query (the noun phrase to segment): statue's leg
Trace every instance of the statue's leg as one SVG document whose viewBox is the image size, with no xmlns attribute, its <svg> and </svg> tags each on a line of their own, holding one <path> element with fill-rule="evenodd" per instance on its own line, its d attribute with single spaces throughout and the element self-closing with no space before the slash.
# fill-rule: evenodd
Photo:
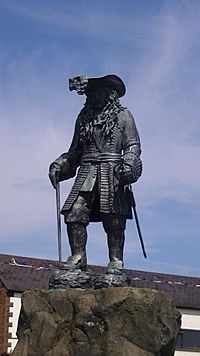
<svg viewBox="0 0 200 356">
<path fill-rule="evenodd" d="M 70 246 L 71 250 L 71 256 L 67 260 L 66 264 L 64 264 L 64 268 L 73 270 L 74 269 L 85 269 L 87 265 L 86 250 L 87 236 L 87 232 L 86 228 L 89 223 L 90 207 L 87 203 L 88 197 L 89 199 L 89 194 L 85 193 L 86 194 L 79 195 L 69 212 L 66 212 L 65 217 L 65 222 L 67 226 L 67 232 Z"/>
<path fill-rule="evenodd" d="M 109 253 L 109 257 L 110 261 L 108 265 L 108 269 L 107 272 L 110 273 L 120 273 L 123 268 L 123 253 L 124 249 L 125 233 L 124 233 L 126 225 L 126 218 L 122 216 L 113 214 L 104 214 L 103 218 L 102 220 L 104 229 L 107 234 L 108 247 Z"/>
<path fill-rule="evenodd" d="M 86 229 L 86 225 L 82 223 L 70 222 L 68 223 L 67 224 L 67 230 L 69 242 L 71 250 L 71 256 L 67 258 L 66 268 L 68 264 L 69 269 L 71 268 L 78 269 L 76 268 L 85 269 L 87 265 L 86 251 L 87 233 Z"/>
</svg>

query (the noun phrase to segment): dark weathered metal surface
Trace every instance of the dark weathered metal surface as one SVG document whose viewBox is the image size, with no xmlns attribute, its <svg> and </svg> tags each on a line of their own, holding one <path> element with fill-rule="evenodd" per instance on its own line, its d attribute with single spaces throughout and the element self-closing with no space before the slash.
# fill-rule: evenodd
<svg viewBox="0 0 200 356">
<path fill-rule="evenodd" d="M 52 183 L 55 188 L 56 183 L 74 176 L 77 168 L 79 168 L 76 178 L 70 193 L 61 211 L 64 216 L 67 228 L 72 257 L 68 258 L 66 268 L 80 268 L 85 269 L 86 263 L 86 242 L 87 236 L 86 227 L 90 221 L 101 221 L 107 235 L 109 255 L 108 273 L 118 272 L 123 269 L 124 232 L 126 225 L 126 219 L 132 219 L 131 201 L 130 196 L 132 195 L 131 184 L 138 180 L 142 172 L 142 165 L 140 157 L 141 151 L 139 135 L 132 114 L 120 104 L 119 98 L 123 96 L 126 90 L 123 81 L 113 74 L 98 78 L 77 77 L 70 79 L 69 86 L 70 90 L 76 90 L 78 94 L 85 94 L 87 98 L 85 105 L 77 118 L 72 142 L 68 152 L 64 153 L 51 164 L 49 174 Z M 141 240 L 145 258 L 144 244 Z M 136 222 L 138 227 L 137 215 Z"/>
<path fill-rule="evenodd" d="M 90 288 L 97 289 L 109 287 L 126 287 L 130 285 L 130 279 L 124 273 L 118 274 L 98 274 L 89 268 L 86 272 L 79 269 L 73 271 L 57 270 L 53 273 L 50 279 L 49 285 L 50 289 L 67 289 L 71 288 L 80 289 L 86 289 Z"/>
<path fill-rule="evenodd" d="M 61 225 L 60 208 L 60 185 L 58 181 L 56 188 L 56 201 L 57 219 L 57 232 L 58 246 L 58 250 L 59 264 L 61 268 L 62 258 L 62 249 L 61 232 Z"/>
</svg>

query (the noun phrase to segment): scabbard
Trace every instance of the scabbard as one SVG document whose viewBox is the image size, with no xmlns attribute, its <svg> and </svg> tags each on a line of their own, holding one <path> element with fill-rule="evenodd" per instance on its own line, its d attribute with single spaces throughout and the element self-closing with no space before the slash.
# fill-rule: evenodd
<svg viewBox="0 0 200 356">
<path fill-rule="evenodd" d="M 132 191 L 132 206 L 134 214 L 136 225 L 138 233 L 138 234 L 140 241 L 144 257 L 145 258 L 147 258 L 147 255 L 145 249 L 144 242 L 143 240 L 141 231 L 139 222 L 137 213 L 136 208 L 136 204 L 135 199 Z"/>
</svg>

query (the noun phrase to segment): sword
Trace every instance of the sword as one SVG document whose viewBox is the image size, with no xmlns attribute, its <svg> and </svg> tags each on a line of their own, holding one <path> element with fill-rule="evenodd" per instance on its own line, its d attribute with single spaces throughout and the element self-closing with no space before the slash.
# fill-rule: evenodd
<svg viewBox="0 0 200 356">
<path fill-rule="evenodd" d="M 61 225 L 60 208 L 60 186 L 59 181 L 56 186 L 56 202 L 57 220 L 57 235 L 58 245 L 58 249 L 59 265 L 61 269 L 62 259 L 62 255 L 61 238 Z"/>
<path fill-rule="evenodd" d="M 133 192 L 132 193 L 132 206 L 133 210 L 136 223 L 138 233 L 142 249 L 144 257 L 145 258 L 147 258 L 147 254 L 146 253 L 144 244 L 141 231 L 139 222 L 136 209 L 136 204 Z"/>
</svg>

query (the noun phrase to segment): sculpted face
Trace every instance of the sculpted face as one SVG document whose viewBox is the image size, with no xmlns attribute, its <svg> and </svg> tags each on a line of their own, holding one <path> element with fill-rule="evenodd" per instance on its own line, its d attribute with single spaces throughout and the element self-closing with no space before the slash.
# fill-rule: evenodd
<svg viewBox="0 0 200 356">
<path fill-rule="evenodd" d="M 98 87 L 94 88 L 87 93 L 87 96 L 92 104 L 94 108 L 95 108 L 98 110 L 103 109 L 107 103 L 109 96 L 111 92 L 108 88 L 101 87 Z"/>
</svg>

